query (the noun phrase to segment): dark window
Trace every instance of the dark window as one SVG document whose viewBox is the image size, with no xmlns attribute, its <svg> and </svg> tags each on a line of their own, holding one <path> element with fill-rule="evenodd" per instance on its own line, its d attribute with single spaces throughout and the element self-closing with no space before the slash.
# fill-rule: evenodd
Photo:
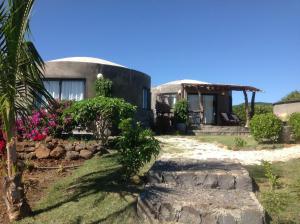
<svg viewBox="0 0 300 224">
<path fill-rule="evenodd" d="M 142 91 L 143 97 L 142 108 L 145 109 L 150 109 L 150 90 L 147 88 L 143 88 L 143 93 Z"/>
</svg>

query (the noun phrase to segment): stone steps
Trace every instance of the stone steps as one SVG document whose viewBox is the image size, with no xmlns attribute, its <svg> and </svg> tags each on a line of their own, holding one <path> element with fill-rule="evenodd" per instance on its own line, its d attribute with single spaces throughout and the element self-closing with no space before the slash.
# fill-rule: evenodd
<svg viewBox="0 0 300 224">
<path fill-rule="evenodd" d="M 247 171 L 239 164 L 216 160 L 206 161 L 179 159 L 166 160 L 166 159 L 157 160 L 148 173 L 148 183 L 144 191 L 138 199 L 137 208 L 138 215 L 144 220 L 151 223 L 187 223 L 210 224 L 264 224 L 264 210 L 256 198 L 253 192 L 252 181 Z"/>
<path fill-rule="evenodd" d="M 252 180 L 249 175 L 247 171 L 243 167 L 238 164 L 234 164 L 226 162 L 218 163 L 220 162 L 213 162 L 194 160 L 188 160 L 188 163 L 183 160 L 178 159 L 171 161 L 163 161 L 161 160 L 156 162 L 148 173 L 147 175 L 149 184 L 154 184 L 165 183 L 183 187 L 192 187 L 203 188 L 207 189 L 210 188 L 230 190 L 231 189 L 238 189 L 242 190 L 253 191 Z"/>
<path fill-rule="evenodd" d="M 143 219 L 151 223 L 163 223 L 216 224 L 264 224 L 264 211 L 263 209 L 252 192 L 240 190 L 235 190 L 201 189 L 196 190 L 193 188 L 176 188 L 166 185 L 148 185 L 144 193 L 141 194 L 138 200 L 137 211 Z"/>
<path fill-rule="evenodd" d="M 248 135 L 250 134 L 249 129 L 241 126 L 218 126 L 208 125 L 204 125 L 199 129 L 189 130 L 188 132 L 189 134 L 200 135 Z"/>
</svg>

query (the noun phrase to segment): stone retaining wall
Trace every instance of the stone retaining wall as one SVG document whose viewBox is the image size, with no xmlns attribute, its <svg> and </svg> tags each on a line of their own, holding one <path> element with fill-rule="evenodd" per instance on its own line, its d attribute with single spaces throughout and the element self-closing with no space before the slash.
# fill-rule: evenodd
<svg viewBox="0 0 300 224">
<path fill-rule="evenodd" d="M 28 159 L 57 159 L 74 160 L 82 158 L 83 159 L 90 159 L 95 153 L 100 152 L 104 152 L 105 150 L 101 143 L 94 141 L 87 142 L 83 141 L 77 141 L 71 142 L 66 140 L 58 139 L 53 139 L 52 137 L 48 137 L 43 141 L 39 142 L 35 142 L 29 141 L 18 142 L 17 145 L 18 158 L 27 160 Z"/>
</svg>

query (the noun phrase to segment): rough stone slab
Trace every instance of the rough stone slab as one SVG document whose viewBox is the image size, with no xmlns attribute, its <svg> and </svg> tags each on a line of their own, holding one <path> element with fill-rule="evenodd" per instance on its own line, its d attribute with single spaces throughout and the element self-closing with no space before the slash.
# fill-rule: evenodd
<svg viewBox="0 0 300 224">
<path fill-rule="evenodd" d="M 252 192 L 241 190 L 202 189 L 195 190 L 194 188 L 177 188 L 164 184 L 159 184 L 155 186 L 151 185 L 146 186 L 145 192 L 141 194 L 138 200 L 137 212 L 139 216 L 151 222 L 162 223 L 172 222 L 173 223 L 197 223 L 202 224 L 206 223 L 213 224 L 255 224 L 264 224 L 264 210 Z"/>
<path fill-rule="evenodd" d="M 148 173 L 148 180 L 150 184 L 162 183 L 175 184 L 182 187 L 189 187 L 193 186 L 199 188 L 207 188 L 205 189 L 213 188 L 230 190 L 233 189 L 238 189 L 242 190 L 253 191 L 253 186 L 251 177 L 249 175 L 248 171 L 239 164 L 215 160 L 209 161 L 190 160 L 182 159 L 174 159 L 170 160 L 160 160 L 156 161 L 152 168 Z"/>
</svg>

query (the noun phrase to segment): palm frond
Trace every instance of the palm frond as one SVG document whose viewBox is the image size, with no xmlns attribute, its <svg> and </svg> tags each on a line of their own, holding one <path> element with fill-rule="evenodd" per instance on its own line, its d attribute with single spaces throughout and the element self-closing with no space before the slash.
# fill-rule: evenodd
<svg viewBox="0 0 300 224">
<path fill-rule="evenodd" d="M 43 83 L 44 63 L 33 44 L 28 38 L 30 33 L 29 24 L 30 13 L 34 2 L 34 0 L 8 0 L 6 5 L 4 0 L 0 5 L 0 96 L 5 98 L 0 103 L 0 108 L 4 109 L 8 105 L 13 105 L 13 110 L 16 116 L 26 116 L 33 107 L 42 106 L 51 109 L 49 105 L 53 104 L 55 102 L 51 95 L 46 90 Z M 11 102 L 8 104 L 3 102 Z"/>
</svg>

